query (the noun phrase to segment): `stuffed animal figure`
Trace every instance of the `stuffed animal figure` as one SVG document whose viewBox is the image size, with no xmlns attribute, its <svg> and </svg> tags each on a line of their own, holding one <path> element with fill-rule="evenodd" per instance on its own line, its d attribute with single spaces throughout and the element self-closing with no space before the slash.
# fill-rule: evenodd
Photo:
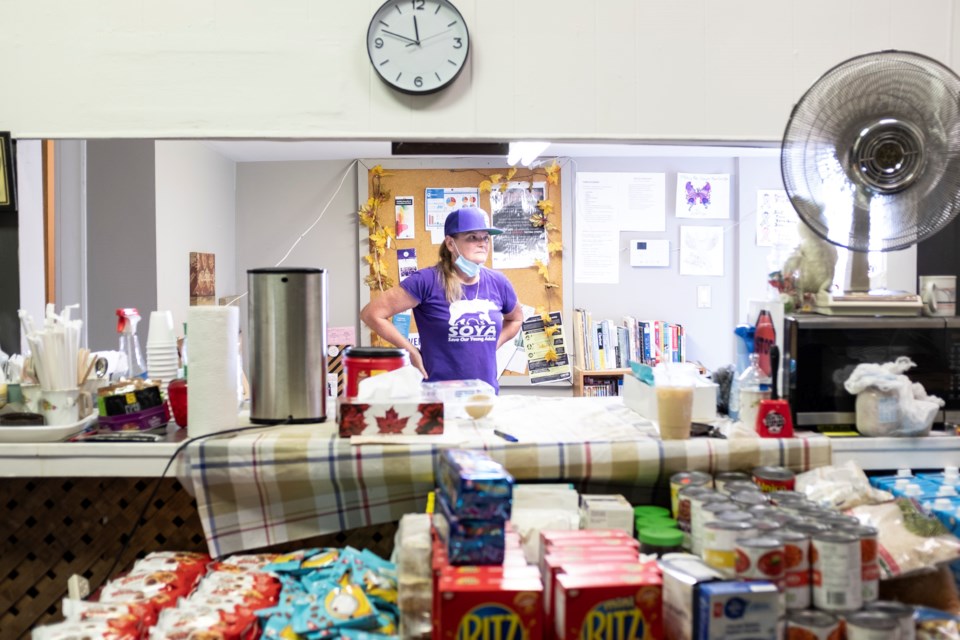
<svg viewBox="0 0 960 640">
<path fill-rule="evenodd" d="M 795 285 L 801 300 L 808 294 L 814 295 L 821 291 L 825 291 L 831 288 L 834 276 L 834 272 L 838 257 L 836 246 L 823 239 L 811 230 L 809 226 L 802 222 L 798 226 L 799 244 L 788 257 L 785 261 L 782 270 L 784 274 L 796 274 Z"/>
</svg>

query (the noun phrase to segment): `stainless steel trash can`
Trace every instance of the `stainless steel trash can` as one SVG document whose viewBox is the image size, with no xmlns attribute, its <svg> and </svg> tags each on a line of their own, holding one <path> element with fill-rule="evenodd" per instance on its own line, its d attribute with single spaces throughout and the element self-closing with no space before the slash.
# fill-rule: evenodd
<svg viewBox="0 0 960 640">
<path fill-rule="evenodd" d="M 326 270 L 311 268 L 258 268 L 248 270 L 248 329 L 250 337 L 251 422 L 261 424 L 324 422 L 326 418 L 326 355 L 327 311 Z"/>
</svg>

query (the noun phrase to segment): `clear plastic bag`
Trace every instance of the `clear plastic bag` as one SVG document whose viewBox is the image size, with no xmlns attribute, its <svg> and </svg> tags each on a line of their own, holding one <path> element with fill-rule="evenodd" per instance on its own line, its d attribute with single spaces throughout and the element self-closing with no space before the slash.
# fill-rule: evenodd
<svg viewBox="0 0 960 640">
<path fill-rule="evenodd" d="M 923 436 L 929 433 L 938 410 L 944 405 L 944 401 L 937 397 L 928 395 L 921 384 L 911 382 L 904 372 L 916 366 L 908 357 L 899 357 L 896 361 L 882 364 L 859 364 L 843 384 L 848 393 L 857 395 L 857 428 L 863 435 L 903 437 Z M 895 400 L 896 410 L 892 407 Z"/>
</svg>

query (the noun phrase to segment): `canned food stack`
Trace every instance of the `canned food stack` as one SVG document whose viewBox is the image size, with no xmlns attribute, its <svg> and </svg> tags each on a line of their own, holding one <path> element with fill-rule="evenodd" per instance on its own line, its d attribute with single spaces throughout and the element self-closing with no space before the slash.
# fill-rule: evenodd
<svg viewBox="0 0 960 640">
<path fill-rule="evenodd" d="M 855 517 L 816 504 L 794 489 L 794 474 L 786 468 L 758 467 L 750 474 L 725 475 L 714 489 L 709 474 L 682 471 L 671 478 L 671 491 L 679 527 L 686 534 L 685 546 L 721 577 L 740 582 L 767 581 L 777 586 L 780 612 L 786 615 L 786 626 L 819 634 L 817 629 L 836 628 L 845 620 L 851 638 L 913 638 L 911 608 L 899 603 L 879 603 L 878 529 L 863 524 Z M 935 480 L 960 481 L 959 474 L 948 469 L 936 478 L 918 478 L 920 495 L 936 496 Z M 887 480 L 904 486 L 904 474 Z M 901 635 L 900 627 L 912 629 L 909 635 Z M 831 637 L 827 634 L 804 637 Z M 895 630 L 885 635 L 887 627 Z"/>
<path fill-rule="evenodd" d="M 436 474 L 438 488 L 434 522 L 437 533 L 447 548 L 447 555 L 451 565 L 498 565 L 504 562 L 505 536 L 505 524 L 511 513 L 513 477 L 499 464 L 482 452 L 463 450 L 444 450 L 438 460 Z"/>
</svg>

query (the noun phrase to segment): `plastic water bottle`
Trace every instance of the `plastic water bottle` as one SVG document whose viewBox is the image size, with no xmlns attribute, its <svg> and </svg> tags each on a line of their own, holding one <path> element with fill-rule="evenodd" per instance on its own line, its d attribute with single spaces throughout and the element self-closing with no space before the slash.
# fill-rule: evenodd
<svg viewBox="0 0 960 640">
<path fill-rule="evenodd" d="M 125 356 L 127 364 L 126 370 L 118 369 L 116 373 L 119 377 L 138 378 L 146 378 L 147 372 L 136 329 L 141 318 L 136 308 L 124 308 L 115 310 L 118 318 L 117 330 L 120 335 L 119 342 L 119 351 Z"/>
<path fill-rule="evenodd" d="M 750 428 L 755 428 L 760 401 L 771 398 L 771 378 L 759 367 L 759 354 L 753 353 L 749 356 L 750 364 L 739 377 L 739 409 L 740 421 Z"/>
</svg>

